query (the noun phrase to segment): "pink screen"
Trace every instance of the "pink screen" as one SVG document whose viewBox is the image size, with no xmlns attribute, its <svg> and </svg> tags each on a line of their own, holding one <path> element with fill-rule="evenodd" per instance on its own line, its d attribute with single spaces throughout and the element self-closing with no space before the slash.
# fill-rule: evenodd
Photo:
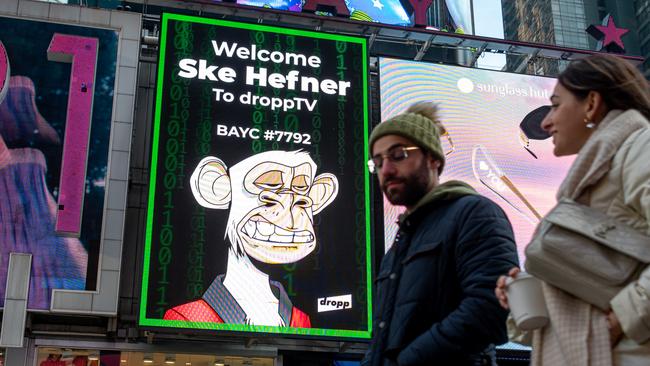
<svg viewBox="0 0 650 366">
<path fill-rule="evenodd" d="M 524 259 L 523 251 L 530 239 L 539 220 L 556 203 L 555 194 L 571 163 L 573 158 L 557 158 L 552 154 L 553 146 L 551 140 L 529 140 L 529 149 L 536 155 L 537 159 L 524 149 L 520 135 L 520 123 L 527 114 L 538 107 L 549 104 L 549 99 L 556 81 L 550 78 L 383 58 L 380 62 L 381 115 L 382 121 L 402 112 L 413 103 L 423 101 L 433 101 L 439 105 L 441 119 L 448 131 L 452 144 L 444 136 L 442 140 L 444 149 L 449 153 L 440 181 L 461 180 L 470 184 L 481 194 L 493 200 L 503 208 L 512 223 L 521 263 Z M 392 206 L 384 199 L 386 249 L 390 246 L 397 231 L 396 219 L 403 208 Z"/>
</svg>

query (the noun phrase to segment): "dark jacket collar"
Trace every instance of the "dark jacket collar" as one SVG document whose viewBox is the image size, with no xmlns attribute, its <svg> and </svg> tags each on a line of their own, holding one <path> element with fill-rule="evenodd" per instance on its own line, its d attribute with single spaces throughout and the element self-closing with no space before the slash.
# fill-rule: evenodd
<svg viewBox="0 0 650 366">
<path fill-rule="evenodd" d="M 407 211 L 399 216 L 398 222 L 401 228 L 404 225 L 409 226 L 409 223 L 414 223 L 429 213 L 432 206 L 440 204 L 446 201 L 451 201 L 464 196 L 479 194 L 470 185 L 464 182 L 456 180 L 452 180 L 438 185 L 421 198 L 411 211 Z"/>
</svg>

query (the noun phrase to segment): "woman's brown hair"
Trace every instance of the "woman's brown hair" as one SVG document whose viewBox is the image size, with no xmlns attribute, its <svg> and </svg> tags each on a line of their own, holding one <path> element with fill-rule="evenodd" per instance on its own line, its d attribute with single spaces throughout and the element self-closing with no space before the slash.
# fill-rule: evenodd
<svg viewBox="0 0 650 366">
<path fill-rule="evenodd" d="M 579 99 L 584 100 L 591 90 L 600 93 L 606 105 L 609 110 L 618 109 L 624 110 L 631 109 L 636 109 L 647 118 L 650 119 L 650 88 L 648 82 L 637 68 L 627 61 L 619 57 L 606 54 L 596 54 L 572 62 L 558 77 L 559 83 L 567 89 Z"/>
</svg>

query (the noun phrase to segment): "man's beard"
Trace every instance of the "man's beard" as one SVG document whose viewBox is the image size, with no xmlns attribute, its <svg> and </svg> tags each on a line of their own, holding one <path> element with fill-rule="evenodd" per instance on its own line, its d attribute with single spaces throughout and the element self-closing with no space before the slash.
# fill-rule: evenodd
<svg viewBox="0 0 650 366">
<path fill-rule="evenodd" d="M 430 180 L 430 173 L 426 163 L 426 159 L 423 158 L 419 167 L 409 175 L 402 177 L 392 177 L 386 180 L 382 186 L 382 190 L 391 204 L 411 207 L 415 205 L 424 195 L 428 193 Z M 402 186 L 398 188 L 394 188 L 389 191 L 387 185 L 392 182 L 398 182 L 402 184 Z"/>
</svg>

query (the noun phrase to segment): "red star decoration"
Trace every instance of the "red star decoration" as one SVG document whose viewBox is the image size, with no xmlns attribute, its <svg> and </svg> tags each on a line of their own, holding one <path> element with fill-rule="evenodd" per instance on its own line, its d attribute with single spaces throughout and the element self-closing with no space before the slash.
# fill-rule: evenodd
<svg viewBox="0 0 650 366">
<path fill-rule="evenodd" d="M 606 25 L 596 25 L 595 27 L 603 33 L 604 37 L 603 42 L 603 46 L 606 47 L 612 43 L 614 43 L 624 50 L 624 45 L 621 37 L 630 30 L 622 28 L 617 28 L 613 19 L 610 15 L 606 20 L 607 21 Z"/>
</svg>

